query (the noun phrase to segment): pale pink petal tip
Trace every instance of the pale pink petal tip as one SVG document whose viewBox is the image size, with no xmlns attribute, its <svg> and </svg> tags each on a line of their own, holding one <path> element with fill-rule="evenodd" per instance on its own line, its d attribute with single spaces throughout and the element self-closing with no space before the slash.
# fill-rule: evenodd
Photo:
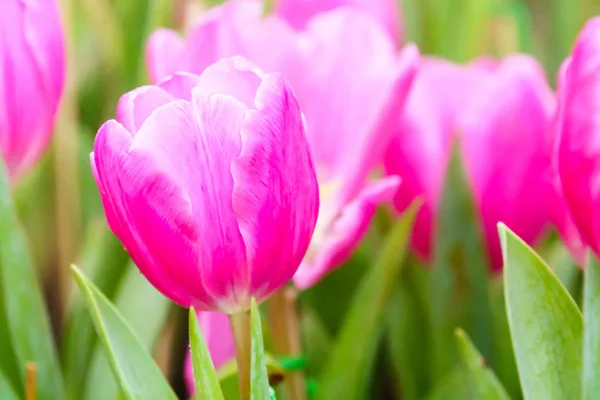
<svg viewBox="0 0 600 400">
<path fill-rule="evenodd" d="M 401 180 L 396 176 L 389 176 L 373 183 L 364 188 L 355 199 L 343 207 L 339 215 L 323 236 L 315 235 L 312 240 L 321 240 L 321 242 L 311 244 L 316 254 L 304 260 L 294 277 L 294 284 L 299 288 L 304 290 L 314 285 L 326 275 L 343 264 L 351 255 L 367 231 L 378 205 L 391 201 L 399 187 Z"/>
</svg>

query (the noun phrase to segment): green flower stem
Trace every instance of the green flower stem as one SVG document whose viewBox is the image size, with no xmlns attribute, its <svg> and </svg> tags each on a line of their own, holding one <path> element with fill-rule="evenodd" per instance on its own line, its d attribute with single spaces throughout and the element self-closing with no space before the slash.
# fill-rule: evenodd
<svg viewBox="0 0 600 400">
<path fill-rule="evenodd" d="M 229 316 L 231 326 L 235 342 L 236 353 L 236 357 L 238 368 L 238 373 L 240 400 L 250 400 L 250 385 L 251 363 L 251 319 L 250 312 L 239 312 Z"/>
<path fill-rule="evenodd" d="M 284 356 L 292 358 L 300 358 L 302 355 L 302 347 L 299 324 L 297 299 L 298 295 L 296 289 L 292 287 L 285 287 L 274 294 L 269 301 L 269 319 L 271 327 L 275 353 L 280 356 Z M 285 381 L 286 391 L 290 400 L 307 400 L 305 378 L 302 370 L 297 370 L 288 375 Z"/>
</svg>

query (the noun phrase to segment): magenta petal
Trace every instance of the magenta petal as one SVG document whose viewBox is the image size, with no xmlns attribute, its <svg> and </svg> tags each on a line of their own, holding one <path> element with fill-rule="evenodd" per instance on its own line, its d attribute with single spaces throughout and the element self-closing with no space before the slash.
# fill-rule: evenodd
<svg viewBox="0 0 600 400">
<path fill-rule="evenodd" d="M 234 57 L 221 60 L 205 69 L 199 78 L 199 83 L 196 92 L 205 96 L 210 96 L 213 94 L 218 93 L 231 96 L 242 102 L 249 108 L 254 108 L 254 100 L 261 81 L 264 74 L 258 67 L 241 57 Z"/>
<path fill-rule="evenodd" d="M 193 222 L 188 223 L 197 229 L 196 235 L 202 239 L 197 245 L 197 261 L 188 268 L 180 268 L 180 274 L 191 284 L 200 280 L 196 289 L 210 288 L 210 294 L 225 303 L 229 301 L 238 305 L 237 296 L 246 296 L 248 287 L 247 269 L 243 242 L 232 209 L 233 180 L 230 170 L 232 161 L 239 153 L 240 140 L 239 135 L 246 107 L 233 99 L 218 95 L 207 98 L 197 96 L 193 91 L 194 104 L 183 101 L 174 102 L 155 111 L 142 127 L 135 139 L 133 149 L 150 154 L 155 164 L 173 179 L 176 184 L 187 191 Z M 168 248 L 157 243 L 158 248 Z M 223 310 L 228 304 L 220 304 Z M 164 134 L 171 131 L 171 135 Z"/>
<path fill-rule="evenodd" d="M 385 202 L 391 201 L 400 184 L 400 177 L 390 176 L 377 181 L 364 188 L 355 199 L 342 208 L 340 215 L 334 221 L 322 238 L 322 242 L 311 244 L 311 248 L 315 248 L 315 254 L 305 259 L 294 276 L 294 282 L 297 287 L 303 290 L 315 284 L 326 275 L 338 267 L 349 258 L 366 232 L 378 205 Z M 312 240 L 319 240 L 319 236 L 315 235 Z M 324 203 L 322 207 L 328 207 Z"/>
<path fill-rule="evenodd" d="M 217 290 L 216 295 L 235 304 L 245 307 L 243 303 L 249 301 L 249 267 L 244 242 L 234 213 L 233 200 L 235 183 L 232 174 L 233 162 L 241 153 L 241 142 L 240 133 L 247 108 L 237 100 L 220 94 L 206 97 L 196 88 L 193 92 L 196 120 L 200 130 L 196 135 L 195 151 L 197 159 L 194 163 L 197 169 L 189 183 L 197 218 L 201 227 L 203 240 L 200 260 L 206 285 Z"/>
<path fill-rule="evenodd" d="M 175 100 L 175 98 L 167 92 L 159 87 L 153 86 L 142 86 L 131 91 L 122 96 L 119 100 L 116 111 L 116 119 L 130 132 L 135 135 L 144 122 L 156 108 Z"/>
<path fill-rule="evenodd" d="M 395 42 L 399 42 L 401 38 L 398 6 L 398 2 L 394 0 L 292 0 L 278 0 L 277 13 L 288 21 L 295 28 L 302 29 L 311 18 L 316 15 L 323 12 L 329 11 L 338 7 L 349 6 L 355 7 L 362 12 L 368 14 L 384 26 L 390 36 Z"/>
<path fill-rule="evenodd" d="M 185 199 L 185 195 L 162 174 L 155 169 L 152 161 L 140 154 L 132 154 L 130 149 L 132 142 L 131 134 L 116 121 L 107 121 L 99 131 L 95 141 L 93 165 L 108 223 L 147 279 L 159 290 L 169 298 L 185 306 L 190 306 L 189 288 L 183 288 L 181 279 L 173 273 L 194 265 L 191 242 L 195 240 L 193 231 L 185 227 L 190 224 L 188 214 L 185 210 L 189 206 Z M 164 219 L 164 210 L 173 210 L 178 212 L 180 217 Z M 204 308 L 212 302 L 204 295 L 201 301 L 205 301 Z M 169 247 L 177 252 L 170 255 L 163 251 Z"/>
<path fill-rule="evenodd" d="M 65 56 L 62 31 L 57 4 L 53 1 L 24 2 L 15 0 L 0 1 L 0 153 L 13 179 L 20 177 L 39 157 L 48 144 L 51 137 L 55 115 L 57 111 L 63 88 Z"/>
<path fill-rule="evenodd" d="M 596 254 L 600 254 L 600 237 L 598 227 L 600 220 L 597 208 L 600 190 L 600 133 L 600 121 L 597 117 L 597 111 L 600 104 L 600 73 L 598 73 L 600 66 L 600 18 L 594 18 L 587 22 L 577 39 L 570 62 L 565 68 L 559 94 L 560 108 L 561 115 L 558 122 L 558 127 L 561 136 L 558 151 L 558 168 L 564 196 L 572 217 L 585 242 L 590 245 Z"/>
<path fill-rule="evenodd" d="M 192 89 L 199 83 L 199 76 L 184 72 L 177 72 L 161 81 L 156 85 L 178 99 L 181 99 L 191 101 L 192 97 Z"/>
<path fill-rule="evenodd" d="M 419 61 L 419 52 L 415 45 L 409 45 L 402 50 L 394 67 L 394 72 L 390 87 L 385 91 L 386 95 L 381 99 L 380 110 L 373 118 L 370 123 L 362 127 L 355 144 L 341 160 L 342 164 L 338 166 L 342 172 L 341 175 L 345 181 L 340 194 L 342 201 L 346 202 L 355 196 L 365 182 L 369 174 L 374 168 L 383 164 L 385 152 L 395 133 L 396 121 L 402 113 L 416 74 Z"/>
<path fill-rule="evenodd" d="M 260 299 L 285 283 L 292 277 L 307 249 L 316 221 L 319 203 L 315 172 L 311 162 L 299 107 L 291 92 L 279 74 L 272 74 L 267 76 L 259 88 L 255 100 L 257 111 L 249 111 L 242 130 L 242 154 L 233 167 L 235 182 L 233 204 L 246 245 L 247 257 L 252 260 L 251 271 L 251 285 L 253 294 Z M 274 270 L 273 265 L 281 266 Z"/>
<path fill-rule="evenodd" d="M 182 60 L 185 56 L 185 43 L 178 33 L 169 29 L 159 29 L 152 33 L 148 40 L 146 48 L 146 63 L 150 77 L 152 82 L 158 82 L 180 69 L 180 65 L 182 64 Z"/>
</svg>

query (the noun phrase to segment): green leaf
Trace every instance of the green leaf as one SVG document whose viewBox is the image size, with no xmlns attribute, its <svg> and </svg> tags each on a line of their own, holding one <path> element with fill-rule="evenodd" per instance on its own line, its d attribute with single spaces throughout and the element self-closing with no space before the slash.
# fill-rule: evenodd
<svg viewBox="0 0 600 400">
<path fill-rule="evenodd" d="M 454 14 L 453 18 L 462 20 L 460 24 L 451 24 L 446 25 L 449 34 L 451 29 L 455 29 L 459 30 L 453 35 L 454 49 L 452 59 L 461 62 L 466 62 L 479 55 L 485 51 L 486 41 L 486 33 L 489 28 L 491 11 L 493 2 L 490 0 L 461 0 L 459 5 L 455 5 L 452 10 Z"/>
<path fill-rule="evenodd" d="M 483 400 L 509 400 L 510 398 L 496 376 L 490 369 L 486 367 L 484 359 L 474 346 L 464 331 L 457 329 L 456 334 L 459 350 L 461 354 L 463 363 L 467 372 L 468 386 L 472 394 L 471 398 Z"/>
<path fill-rule="evenodd" d="M 0 298 L 0 304 L 3 308 L 1 315 L 3 324 L 0 337 L 3 342 L 0 346 L 2 353 L 0 364 L 7 377 L 14 384 L 17 378 L 21 390 L 25 375 L 25 364 L 29 361 L 35 362 L 38 373 L 37 394 L 39 399 L 62 399 L 65 395 L 58 359 L 55 350 L 46 309 L 24 233 L 18 221 L 10 194 L 11 190 L 7 174 L 2 162 L 0 162 Z"/>
<path fill-rule="evenodd" d="M 93 322 L 86 306 L 85 301 L 74 286 L 71 294 L 69 312 L 63 341 L 62 354 L 63 368 L 66 382 L 69 382 L 67 389 L 68 398 L 74 400 L 82 398 L 90 363 L 93 357 L 97 342 L 97 336 L 94 330 Z M 109 298 L 113 297 L 120 281 L 127 269 L 128 256 L 119 240 L 113 234 L 107 226 L 103 216 L 102 222 L 90 225 L 89 233 L 80 262 L 83 269 L 101 291 Z"/>
<path fill-rule="evenodd" d="M 458 355 L 454 338 L 454 329 L 458 326 L 463 326 L 489 362 L 493 364 L 493 325 L 487 280 L 489 267 L 489 263 L 478 216 L 471 193 L 471 189 L 464 172 L 458 147 L 455 143 L 447 169 L 439 209 L 437 227 L 434 239 L 434 262 L 427 301 L 429 309 L 431 344 L 431 373 L 433 382 L 437 382 L 449 372 L 458 359 Z"/>
<path fill-rule="evenodd" d="M 235 399 L 239 398 L 239 391 L 237 371 L 237 364 L 235 358 L 221 367 L 217 373 L 225 399 Z M 266 352 L 265 358 L 269 384 L 271 385 L 275 385 L 281 382 L 284 378 L 284 371 L 281 365 L 270 355 Z"/>
<path fill-rule="evenodd" d="M 469 390 L 466 383 L 464 367 L 461 365 L 455 367 L 443 378 L 439 382 L 432 391 L 426 398 L 426 400 L 469 400 Z"/>
<path fill-rule="evenodd" d="M 408 241 L 415 216 L 421 203 L 414 202 L 394 226 L 387 238 L 374 265 L 367 273 L 353 298 L 338 337 L 331 350 L 330 357 L 321 374 L 320 388 L 317 394 L 318 399 L 337 399 L 351 400 L 359 397 L 364 393 L 378 345 L 381 321 L 405 257 Z"/>
<path fill-rule="evenodd" d="M 159 293 L 139 272 L 136 266 L 130 261 L 125 268 L 126 272 L 116 289 L 116 293 L 114 297 L 114 304 L 119 312 L 127 322 L 146 352 L 150 353 L 152 348 L 158 337 L 165 321 L 171 304 L 169 300 Z M 90 365 L 89 373 L 84 392 L 85 398 L 89 400 L 100 400 L 116 397 L 119 390 L 104 350 L 99 343 L 96 347 Z M 152 310 L 152 318 L 148 318 L 147 310 Z"/>
<path fill-rule="evenodd" d="M 503 224 L 499 222 L 498 227 L 501 240 L 504 262 L 505 292 L 509 325 L 523 392 L 525 399 L 563 400 L 580 398 L 581 388 L 583 330 L 583 318 L 575 303 L 554 273 L 539 257 L 534 251 Z"/>
<path fill-rule="evenodd" d="M 590 256 L 588 264 L 585 271 L 584 292 L 584 340 L 583 363 L 583 395 L 582 399 L 587 400 L 597 399 L 600 389 L 600 264 L 595 256 Z"/>
<path fill-rule="evenodd" d="M 328 357 L 331 346 L 332 339 L 330 334 L 317 314 L 310 308 L 305 308 L 300 314 L 302 334 L 303 336 L 304 350 L 308 363 L 309 374 L 317 375 L 321 372 L 321 368 L 325 363 Z"/>
<path fill-rule="evenodd" d="M 550 63 L 549 68 L 549 76 L 555 76 L 559 66 L 570 53 L 576 37 L 586 20 L 586 13 L 583 12 L 585 0 L 548 0 L 550 15 L 549 28 L 547 31 L 549 35 L 549 40 L 552 45 L 547 47 L 551 52 L 548 54 Z"/>
<path fill-rule="evenodd" d="M 501 276 L 496 276 L 490 283 L 490 293 L 493 323 L 495 351 L 494 363 L 489 365 L 495 372 L 499 379 L 511 398 L 521 398 L 521 391 L 514 352 L 510 336 L 510 331 L 506 311 L 506 305 Z"/>
<path fill-rule="evenodd" d="M 77 267 L 72 266 L 73 273 L 79 287 L 86 298 L 95 327 L 106 352 L 124 398 L 140 400 L 147 399 L 177 399 L 161 371 L 152 358 L 146 351 L 124 318 L 115 307 L 81 272 Z M 147 319 L 155 318 L 144 313 L 143 317 Z M 145 310 L 154 310 L 149 305 Z M 116 395 L 110 398 L 116 398 Z"/>
<path fill-rule="evenodd" d="M 251 396 L 251 400 L 260 400 L 269 399 L 270 395 L 270 391 L 266 364 L 263 340 L 261 319 L 256 302 L 253 298 L 252 300 L 251 307 Z"/>
<path fill-rule="evenodd" d="M 203 336 L 197 319 L 196 312 L 192 306 L 189 311 L 189 330 L 191 357 L 192 361 L 196 393 L 199 398 L 209 400 L 223 400 L 224 398 L 214 366 L 210 353 Z"/>
<path fill-rule="evenodd" d="M 18 400 L 19 398 L 12 387 L 10 383 L 6 377 L 1 371 L 0 374 L 0 393 L 2 400 Z"/>
</svg>

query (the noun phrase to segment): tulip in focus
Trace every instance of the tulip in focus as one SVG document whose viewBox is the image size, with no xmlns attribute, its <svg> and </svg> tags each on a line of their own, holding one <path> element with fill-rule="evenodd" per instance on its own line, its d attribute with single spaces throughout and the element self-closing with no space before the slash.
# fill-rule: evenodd
<svg viewBox="0 0 600 400">
<path fill-rule="evenodd" d="M 198 312 L 198 321 L 211 356 L 214 366 L 217 371 L 228 362 L 235 359 L 235 344 L 228 317 L 224 314 L 213 312 Z M 185 362 L 184 373 L 188 394 L 193 397 L 195 390 L 191 357 L 188 351 Z"/>
<path fill-rule="evenodd" d="M 308 139 L 319 182 L 321 198 L 318 222 L 309 250 L 293 281 L 300 288 L 307 288 L 347 260 L 366 232 L 378 205 L 391 200 L 400 182 L 398 175 L 370 180 L 370 175 L 382 162 L 385 149 L 394 132 L 392 123 L 401 113 L 419 62 L 418 50 L 413 46 L 408 46 L 398 54 L 394 43 L 374 17 L 351 7 L 339 7 L 329 12 L 321 13 L 310 19 L 303 30 L 297 32 L 284 20 L 276 15 L 262 16 L 262 2 L 237 0 L 210 10 L 188 34 L 184 40 L 173 31 L 159 30 L 150 37 L 147 49 L 147 59 L 150 75 L 157 81 L 178 70 L 199 73 L 216 58 L 240 53 L 267 71 L 279 71 L 294 91 L 306 120 Z"/>
<path fill-rule="evenodd" d="M 208 67 L 200 76 L 178 73 L 153 86 L 142 87 L 124 95 L 117 105 L 117 120 L 110 120 L 101 127 L 96 138 L 91 160 L 108 222 L 146 278 L 163 294 L 182 306 L 229 314 L 248 309 L 252 296 L 259 302 L 284 284 L 293 276 L 307 250 L 315 226 L 319 203 L 318 187 L 299 107 L 293 94 L 279 73 L 266 74 L 240 56 L 220 61 Z"/>
<path fill-rule="evenodd" d="M 556 195 L 551 172 L 551 156 L 554 140 L 551 122 L 555 108 L 553 95 L 545 80 L 543 70 L 532 57 L 516 55 L 499 62 L 484 59 L 465 67 L 434 59 L 427 60 L 416 79 L 403 116 L 398 120 L 397 133 L 386 154 L 386 169 L 388 173 L 402 176 L 403 182 L 394 200 L 397 211 L 403 211 L 416 196 L 422 195 L 426 201 L 418 215 L 413 236 L 413 247 L 423 258 L 430 259 L 434 245 L 432 236 L 452 141 L 457 140 L 464 161 L 466 173 L 480 218 L 492 268 L 498 270 L 503 265 L 496 225 L 501 220 L 528 243 L 535 243 L 548 225 L 554 222 Z"/>
<path fill-rule="evenodd" d="M 55 117 L 63 89 L 65 69 L 65 55 L 63 35 L 57 3 L 53 0 L 34 1 L 12 0 L 1 0 L 0 5 L 0 35 L 2 42 L 0 49 L 0 151 L 12 178 L 16 179 L 26 172 L 37 160 L 46 148 L 51 138 Z"/>
<path fill-rule="evenodd" d="M 600 204 L 600 121 L 597 116 L 600 104 L 600 18 L 595 18 L 588 21 L 576 41 L 572 55 L 565 62 L 561 70 L 558 95 L 559 103 L 559 111 L 557 119 L 557 130 L 560 136 L 557 155 L 558 169 L 565 201 L 570 211 L 573 220 L 584 243 L 592 249 L 596 254 L 600 256 L 600 214 L 596 214 Z"/>
<path fill-rule="evenodd" d="M 394 43 L 399 43 L 402 39 L 402 34 L 399 4 L 398 0 L 278 0 L 276 7 L 277 14 L 284 18 L 296 29 L 303 29 L 311 18 L 319 13 L 329 11 L 339 7 L 350 6 L 354 7 L 372 16 L 381 23 Z"/>
</svg>

